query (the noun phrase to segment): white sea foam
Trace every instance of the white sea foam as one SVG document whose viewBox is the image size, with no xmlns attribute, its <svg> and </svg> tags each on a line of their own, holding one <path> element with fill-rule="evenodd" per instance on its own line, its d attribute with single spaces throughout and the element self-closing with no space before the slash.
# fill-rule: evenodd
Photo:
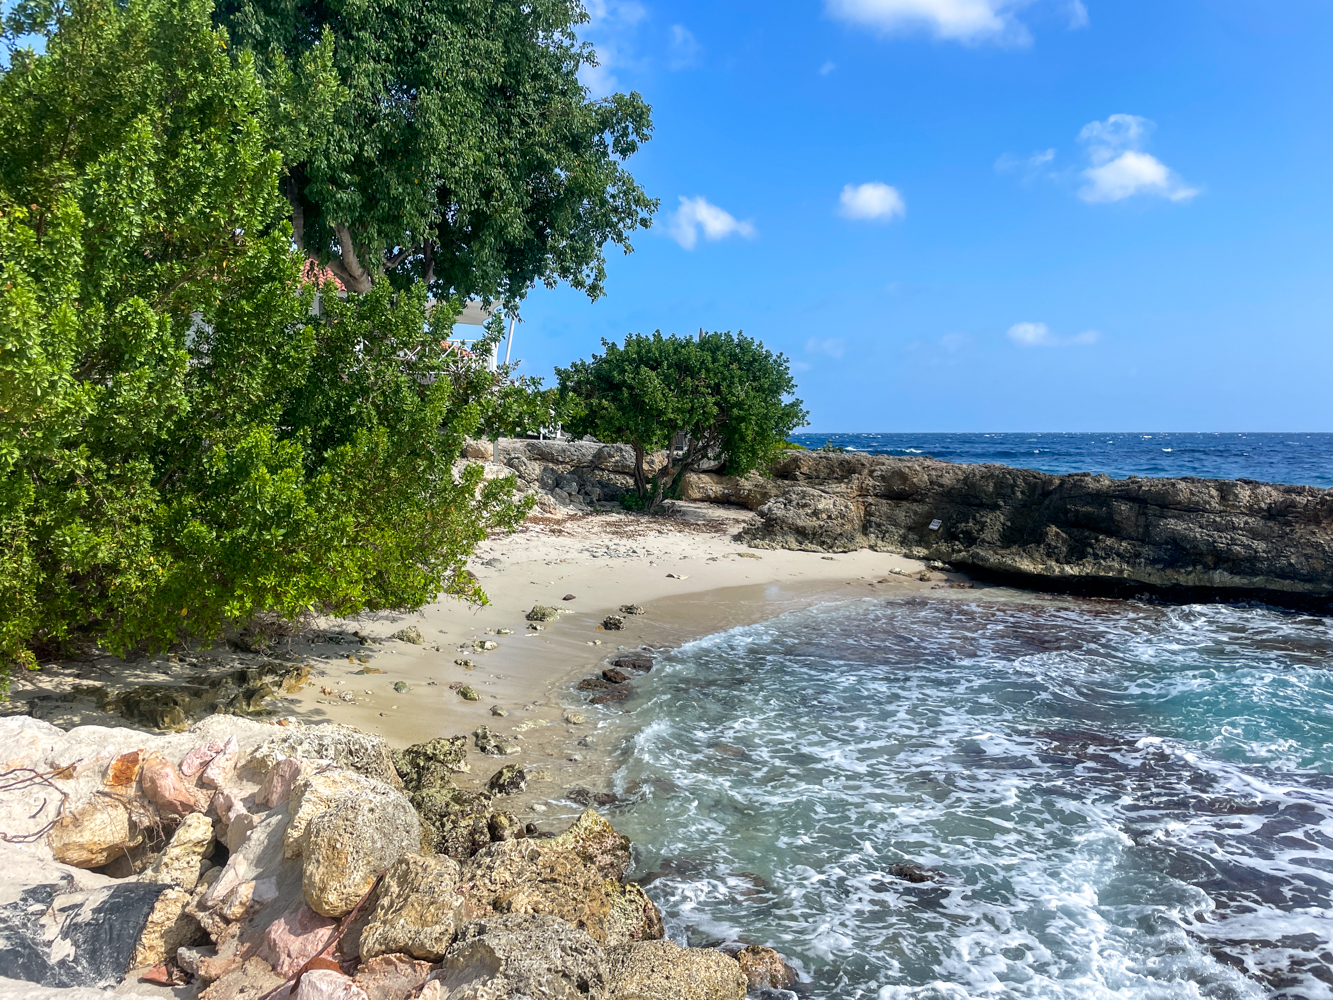
<svg viewBox="0 0 1333 1000">
<path fill-rule="evenodd" d="M 1333 895 L 1333 827 L 1331 635 L 1326 622 L 1262 609 L 1153 607 L 1119 602 L 997 597 L 866 602 L 816 609 L 696 642 L 659 661 L 620 782 L 632 803 L 616 820 L 631 837 L 672 936 L 695 944 L 751 939 L 776 947 L 799 965 L 820 998 L 1333 998 L 1329 908 Z M 908 881 L 912 864 L 938 870 L 929 881 Z"/>
</svg>

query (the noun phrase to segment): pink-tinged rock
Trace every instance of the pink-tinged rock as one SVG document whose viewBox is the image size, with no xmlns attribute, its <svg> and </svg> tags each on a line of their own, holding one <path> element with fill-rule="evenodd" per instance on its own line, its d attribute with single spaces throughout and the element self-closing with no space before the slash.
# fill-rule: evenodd
<svg viewBox="0 0 1333 1000">
<path fill-rule="evenodd" d="M 213 794 L 211 808 L 223 825 L 229 825 L 238 816 L 248 812 L 242 800 L 241 793 L 233 789 L 221 789 Z"/>
<path fill-rule="evenodd" d="M 266 931 L 258 952 L 283 978 L 293 976 L 312 958 L 321 952 L 332 940 L 338 922 L 315 913 L 306 905 L 297 910 L 288 911 L 272 923 Z"/>
<path fill-rule="evenodd" d="M 293 1000 L 368 1000 L 367 994 L 357 986 L 350 978 L 332 970 L 318 969 L 306 973 L 302 976 Z"/>
<path fill-rule="evenodd" d="M 191 777 L 204 769 L 223 749 L 223 743 L 213 740 L 189 751 L 180 763 L 180 772 L 186 777 Z"/>
<path fill-rule="evenodd" d="M 266 808 L 273 808 L 289 800 L 294 783 L 298 780 L 302 772 L 302 764 L 298 758 L 284 758 L 276 763 L 269 771 L 257 794 L 257 802 Z"/>
<path fill-rule="evenodd" d="M 141 773 L 141 783 L 144 793 L 162 814 L 183 817 L 197 811 L 198 807 L 193 795 L 185 785 L 180 773 L 170 761 L 158 754 L 153 754 L 144 762 Z"/>
<path fill-rule="evenodd" d="M 233 773 L 239 756 L 239 746 L 235 736 L 229 736 L 221 751 L 205 767 L 200 777 L 200 783 L 207 787 L 220 788 Z"/>
<path fill-rule="evenodd" d="M 234 853 L 242 847 L 259 822 L 258 818 L 249 812 L 243 811 L 233 817 L 227 828 L 225 840 L 229 852 Z"/>
<path fill-rule="evenodd" d="M 362 989 L 370 1000 L 406 1000 L 410 997 L 414 997 L 432 970 L 432 964 L 401 954 L 387 954 L 374 957 L 361 964 L 354 978 L 355 984 Z"/>
</svg>

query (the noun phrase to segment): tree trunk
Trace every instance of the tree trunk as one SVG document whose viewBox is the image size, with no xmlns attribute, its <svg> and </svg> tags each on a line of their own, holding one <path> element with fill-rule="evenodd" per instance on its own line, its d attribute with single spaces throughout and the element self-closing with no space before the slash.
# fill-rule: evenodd
<svg viewBox="0 0 1333 1000">
<path fill-rule="evenodd" d="M 334 226 L 339 243 L 340 256 L 332 259 L 329 266 L 342 281 L 348 292 L 358 294 L 367 294 L 373 285 L 373 277 L 366 269 L 359 260 L 349 228 L 344 224 Z"/>
</svg>

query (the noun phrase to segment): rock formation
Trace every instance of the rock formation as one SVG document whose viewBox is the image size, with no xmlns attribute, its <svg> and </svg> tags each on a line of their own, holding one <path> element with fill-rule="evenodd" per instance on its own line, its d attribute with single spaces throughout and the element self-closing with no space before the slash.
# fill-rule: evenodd
<svg viewBox="0 0 1333 1000">
<path fill-rule="evenodd" d="M 711 949 L 684 949 L 664 942 L 661 914 L 640 886 L 623 880 L 630 863 L 629 841 L 591 809 L 560 835 L 530 840 L 516 818 L 491 806 L 493 798 L 521 786 L 524 772 L 510 764 L 495 773 L 486 792 L 467 792 L 452 785 L 451 775 L 467 770 L 465 737 L 440 739 L 390 754 L 384 741 L 342 726 L 302 726 L 214 716 L 185 733 L 155 736 L 124 729 L 81 727 L 65 733 L 29 716 L 0 719 L 0 759 L 35 776 L 16 794 L 0 793 L 0 828 L 21 842 L 0 847 L 0 968 L 22 984 L 12 990 L 0 979 L 0 996 L 82 997 L 82 988 L 108 988 L 145 973 L 158 983 L 202 980 L 204 1000 L 252 997 L 300 979 L 291 996 L 308 1000 L 405 1000 L 410 996 L 455 1000 L 512 1000 L 521 996 L 602 1000 L 664 998 L 740 1000 L 748 980 L 737 960 Z"/>
</svg>

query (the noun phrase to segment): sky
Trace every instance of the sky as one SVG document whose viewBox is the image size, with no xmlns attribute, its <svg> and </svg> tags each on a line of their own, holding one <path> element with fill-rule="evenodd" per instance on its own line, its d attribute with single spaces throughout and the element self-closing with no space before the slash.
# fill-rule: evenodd
<svg viewBox="0 0 1333 1000">
<path fill-rule="evenodd" d="M 662 206 L 651 231 L 637 233 L 630 256 L 610 248 L 606 296 L 594 303 L 568 288 L 534 290 L 524 303 L 513 349 L 524 373 L 541 376 L 632 332 L 742 331 L 788 357 L 814 432 L 1236 430 L 1333 431 L 1333 4 L 1318 0 L 781 0 L 698 3 L 661 0 L 591 0 L 584 33 L 601 58 L 583 77 L 594 96 L 635 89 L 653 106 L 654 137 L 629 163 L 634 176 Z"/>
</svg>

